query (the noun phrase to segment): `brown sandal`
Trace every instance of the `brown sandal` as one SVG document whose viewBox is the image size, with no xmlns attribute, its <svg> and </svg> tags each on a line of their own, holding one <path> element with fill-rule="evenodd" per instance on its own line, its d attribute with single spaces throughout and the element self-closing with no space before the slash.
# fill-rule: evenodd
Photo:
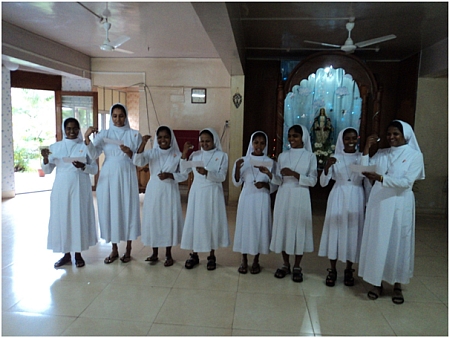
<svg viewBox="0 0 450 338">
<path fill-rule="evenodd" d="M 261 268 L 259 264 L 260 263 L 253 263 L 252 268 L 251 266 L 250 273 L 253 274 L 257 274 L 261 272 Z"/>
<path fill-rule="evenodd" d="M 336 285 L 335 284 L 337 277 L 337 270 L 335 269 L 330 269 L 332 268 L 328 269 L 327 268 L 328 274 L 326 278 L 326 286 L 332 287 Z"/>
<path fill-rule="evenodd" d="M 242 274 L 247 274 L 248 270 L 248 265 L 241 264 L 239 268 L 238 267 L 238 272 Z"/>
<path fill-rule="evenodd" d="M 283 265 L 281 268 L 277 269 L 274 275 L 277 278 L 284 278 L 287 274 L 291 274 L 291 272 L 290 265 Z"/>
<path fill-rule="evenodd" d="M 113 256 L 109 256 L 104 259 L 104 263 L 107 264 L 109 264 L 113 262 L 118 258 L 119 258 L 119 254 L 117 252 L 117 254 Z"/>
<path fill-rule="evenodd" d="M 158 261 L 158 256 L 154 255 L 150 256 L 149 256 L 144 260 L 150 262 L 154 262 Z"/>
<path fill-rule="evenodd" d="M 164 264 L 165 267 L 169 267 L 173 265 L 174 263 L 174 262 L 172 258 L 173 257 L 166 257 Z"/>
<path fill-rule="evenodd" d="M 71 256 L 66 256 L 66 255 L 64 256 L 55 263 L 54 262 L 54 267 L 57 268 L 70 263 L 72 262 L 71 260 Z"/>
<path fill-rule="evenodd" d="M 131 256 L 127 256 L 127 254 L 124 254 L 120 259 L 123 263 L 127 263 L 131 261 Z"/>
</svg>

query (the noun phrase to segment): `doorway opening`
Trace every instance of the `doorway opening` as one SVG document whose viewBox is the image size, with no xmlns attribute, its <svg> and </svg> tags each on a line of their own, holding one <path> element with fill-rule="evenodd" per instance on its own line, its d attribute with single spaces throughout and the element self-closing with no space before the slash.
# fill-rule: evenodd
<svg viewBox="0 0 450 338">
<path fill-rule="evenodd" d="M 19 88 L 11 88 L 11 95 L 13 130 L 14 158 L 15 193 L 19 194 L 51 190 L 54 181 L 55 173 L 45 175 L 40 171 L 42 158 L 40 154 L 40 148 L 44 146 L 48 146 L 56 141 L 55 118 L 55 91 L 50 91 Z"/>
</svg>

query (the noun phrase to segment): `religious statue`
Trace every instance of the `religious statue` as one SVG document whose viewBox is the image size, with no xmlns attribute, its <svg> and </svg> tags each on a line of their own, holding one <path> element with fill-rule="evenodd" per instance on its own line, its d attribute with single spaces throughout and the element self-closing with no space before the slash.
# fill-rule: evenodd
<svg viewBox="0 0 450 338">
<path fill-rule="evenodd" d="M 328 159 L 332 154 L 334 150 L 334 145 L 331 144 L 331 140 L 330 136 L 333 131 L 333 127 L 331 121 L 331 119 L 326 116 L 325 108 L 321 108 L 318 116 L 315 118 L 311 129 L 314 135 L 313 146 L 313 151 L 317 158 L 318 165 L 318 169 L 322 170 L 324 168 L 325 164 Z"/>
<path fill-rule="evenodd" d="M 327 117 L 325 110 L 325 108 L 320 108 L 320 112 L 318 116 L 314 119 L 313 128 L 312 128 L 314 132 L 315 136 L 315 142 L 323 144 L 326 144 L 329 138 L 330 134 L 333 130 L 333 127 L 330 118 Z"/>
</svg>

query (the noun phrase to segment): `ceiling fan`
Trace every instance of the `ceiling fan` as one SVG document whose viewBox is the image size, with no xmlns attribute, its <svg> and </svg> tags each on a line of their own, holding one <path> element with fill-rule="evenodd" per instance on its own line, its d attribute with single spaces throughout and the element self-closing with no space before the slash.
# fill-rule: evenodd
<svg viewBox="0 0 450 338">
<path fill-rule="evenodd" d="M 355 25 L 354 18 L 350 18 L 349 22 L 346 23 L 346 28 L 348 32 L 348 37 L 343 45 L 339 45 L 319 42 L 304 40 L 304 42 L 308 43 L 321 45 L 323 46 L 339 48 L 343 51 L 347 53 L 353 53 L 357 48 L 361 49 L 364 47 L 372 45 L 390 40 L 396 38 L 396 35 L 392 34 L 372 39 L 363 41 L 362 42 L 354 43 L 351 37 L 351 32 Z M 365 50 L 373 50 L 378 51 L 379 47 L 375 48 L 365 48 Z"/>
<path fill-rule="evenodd" d="M 133 54 L 133 52 L 117 48 L 119 47 L 130 39 L 130 37 L 126 36 L 122 36 L 117 39 L 113 41 L 110 41 L 109 36 L 109 31 L 111 27 L 111 23 L 108 22 L 108 17 L 110 17 L 111 13 L 108 8 L 108 3 L 106 3 L 106 9 L 102 12 L 103 16 L 101 21 L 104 29 L 105 29 L 106 33 L 106 37 L 102 45 L 100 45 L 100 49 L 104 51 L 116 51 L 124 53 Z"/>
</svg>

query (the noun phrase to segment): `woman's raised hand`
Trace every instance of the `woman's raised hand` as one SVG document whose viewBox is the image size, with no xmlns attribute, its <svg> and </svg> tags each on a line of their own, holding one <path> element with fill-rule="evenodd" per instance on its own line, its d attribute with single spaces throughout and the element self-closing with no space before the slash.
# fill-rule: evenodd
<svg viewBox="0 0 450 338">
<path fill-rule="evenodd" d="M 270 179 L 272 179 L 272 174 L 268 168 L 264 166 L 255 166 L 255 168 L 259 169 L 260 172 L 268 176 L 269 176 Z"/>
<path fill-rule="evenodd" d="M 379 141 L 379 137 L 378 135 L 374 133 L 367 138 L 363 154 L 366 155 L 369 153 L 369 150 L 371 146 L 375 144 Z"/>
<path fill-rule="evenodd" d="M 47 160 L 50 153 L 50 150 L 47 148 L 43 148 L 45 149 L 41 149 L 41 155 L 42 155 L 44 159 L 46 158 Z"/>
<path fill-rule="evenodd" d="M 337 162 L 337 159 L 333 157 L 330 157 L 327 161 L 327 162 L 324 169 L 326 176 L 328 173 L 329 168 Z"/>
<path fill-rule="evenodd" d="M 50 155 L 50 150 L 47 148 L 43 148 L 45 149 L 41 149 L 41 154 L 43 157 L 43 162 L 44 164 L 48 164 L 49 160 L 48 159 L 49 153 Z"/>
<path fill-rule="evenodd" d="M 142 138 L 142 142 L 145 143 L 147 143 L 151 138 L 151 136 L 149 135 L 144 135 Z"/>
<path fill-rule="evenodd" d="M 187 141 L 188 142 L 185 142 L 183 149 L 182 155 L 181 158 L 186 160 L 187 156 L 188 151 L 194 148 L 193 144 L 191 142 Z"/>
<path fill-rule="evenodd" d="M 96 128 L 92 126 L 90 126 L 86 131 L 84 137 L 85 135 L 85 144 L 88 145 L 89 145 L 90 141 L 89 137 L 91 134 L 95 134 L 98 133 L 98 128 Z"/>
</svg>

